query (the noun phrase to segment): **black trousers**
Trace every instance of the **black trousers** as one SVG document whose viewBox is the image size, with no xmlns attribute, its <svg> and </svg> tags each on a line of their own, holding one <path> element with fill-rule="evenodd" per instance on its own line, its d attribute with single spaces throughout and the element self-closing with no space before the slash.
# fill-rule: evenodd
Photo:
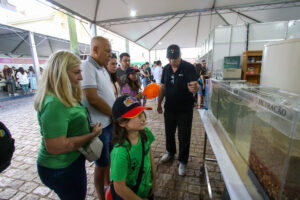
<svg viewBox="0 0 300 200">
<path fill-rule="evenodd" d="M 169 111 L 166 110 L 164 113 L 165 124 L 166 146 L 167 151 L 171 154 L 174 155 L 176 154 L 176 148 L 175 135 L 176 129 L 178 126 L 179 153 L 179 161 L 184 164 L 188 163 L 190 145 L 191 131 L 192 125 L 193 111 L 188 112 L 176 113 Z"/>
</svg>

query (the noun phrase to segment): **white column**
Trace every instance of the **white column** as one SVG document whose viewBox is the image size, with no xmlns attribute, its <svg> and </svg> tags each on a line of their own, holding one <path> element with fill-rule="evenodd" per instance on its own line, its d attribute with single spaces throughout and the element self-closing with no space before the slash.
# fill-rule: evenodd
<svg viewBox="0 0 300 200">
<path fill-rule="evenodd" d="M 28 32 L 29 36 L 30 45 L 31 51 L 33 62 L 34 69 L 36 73 L 37 78 L 37 82 L 39 80 L 40 76 L 40 72 L 39 63 L 36 47 L 34 37 L 34 33 L 32 32 Z"/>
<path fill-rule="evenodd" d="M 92 33 L 92 37 L 98 36 L 97 35 L 97 28 L 96 24 L 92 23 L 91 29 Z"/>
</svg>

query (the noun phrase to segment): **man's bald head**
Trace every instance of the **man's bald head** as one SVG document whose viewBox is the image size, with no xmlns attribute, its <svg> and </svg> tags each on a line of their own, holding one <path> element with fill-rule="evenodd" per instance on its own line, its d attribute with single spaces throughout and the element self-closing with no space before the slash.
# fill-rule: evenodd
<svg viewBox="0 0 300 200">
<path fill-rule="evenodd" d="M 92 38 L 91 43 L 91 57 L 101 66 L 106 66 L 111 56 L 111 47 L 109 41 L 105 38 L 100 36 L 96 36 Z"/>
</svg>

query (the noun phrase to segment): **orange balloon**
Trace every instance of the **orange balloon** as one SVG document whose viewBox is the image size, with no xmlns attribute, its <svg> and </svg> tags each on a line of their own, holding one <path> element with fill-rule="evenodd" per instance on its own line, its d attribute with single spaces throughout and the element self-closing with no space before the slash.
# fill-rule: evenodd
<svg viewBox="0 0 300 200">
<path fill-rule="evenodd" d="M 143 92 L 143 94 L 148 98 L 146 99 L 151 99 L 155 98 L 159 96 L 159 93 L 160 85 L 156 83 L 152 83 L 148 85 L 147 85 Z"/>
</svg>

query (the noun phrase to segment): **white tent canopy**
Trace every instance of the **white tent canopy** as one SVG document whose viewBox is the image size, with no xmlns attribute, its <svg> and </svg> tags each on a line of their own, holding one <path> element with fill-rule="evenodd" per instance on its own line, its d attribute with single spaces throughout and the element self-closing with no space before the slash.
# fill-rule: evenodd
<svg viewBox="0 0 300 200">
<path fill-rule="evenodd" d="M 199 47 L 207 37 L 210 32 L 215 26 L 222 25 L 276 21 L 283 21 L 300 19 L 300 1 L 290 0 L 192 0 L 116 0 L 47 0 L 51 3 L 63 10 L 71 13 L 99 26 L 111 31 L 150 50 L 159 49 L 166 49 L 168 45 L 175 43 L 182 47 Z M 131 18 L 130 14 L 131 10 L 136 10 L 136 16 Z"/>
</svg>

